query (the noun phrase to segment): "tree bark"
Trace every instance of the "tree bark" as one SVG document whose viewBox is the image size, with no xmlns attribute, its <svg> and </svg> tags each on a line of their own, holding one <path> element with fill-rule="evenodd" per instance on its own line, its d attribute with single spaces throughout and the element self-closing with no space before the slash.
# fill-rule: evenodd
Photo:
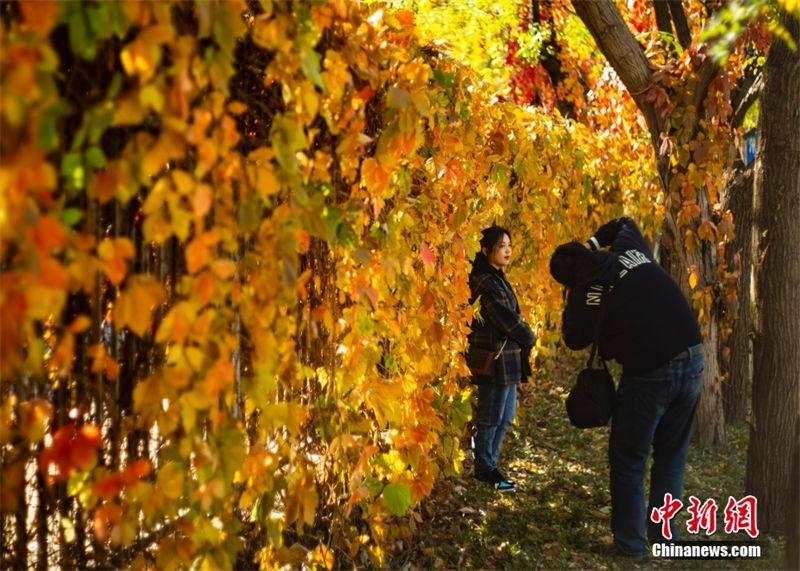
<svg viewBox="0 0 800 571">
<path fill-rule="evenodd" d="M 789 509 L 786 528 L 786 547 L 784 565 L 784 569 L 800 569 L 800 486 L 795 485 L 788 499 Z M 792 462 L 793 464 L 791 481 L 796 483 L 800 482 L 800 413 L 796 417 L 796 425 L 793 439 L 794 443 L 794 450 L 792 454 Z"/>
<path fill-rule="evenodd" d="M 753 181 L 752 167 L 744 171 L 738 171 L 726 190 L 726 208 L 733 212 L 735 226 L 735 235 L 730 247 L 726 248 L 727 257 L 726 262 L 731 269 L 734 265 L 734 256 L 739 255 L 738 299 L 739 303 L 738 317 L 732 327 L 732 332 L 727 344 L 730 349 L 728 363 L 722 368 L 728 379 L 722 383 L 725 421 L 730 424 L 744 422 L 747 417 L 752 365 L 751 331 L 752 325 L 750 305 L 752 258 L 750 248 L 753 222 L 752 215 Z"/>
<path fill-rule="evenodd" d="M 787 530 L 790 498 L 797 503 L 797 480 L 792 478 L 793 457 L 797 452 L 794 434 L 800 407 L 800 263 L 800 233 L 797 222 L 800 217 L 800 64 L 800 51 L 790 49 L 777 35 L 766 62 L 759 120 L 754 192 L 754 233 L 755 305 L 753 351 L 753 406 L 745 490 L 758 499 L 759 526 L 762 532 L 782 534 Z M 785 15 L 783 23 L 796 42 L 800 39 L 800 20 Z M 796 541 L 799 530 L 795 527 L 793 534 Z"/>
<path fill-rule="evenodd" d="M 694 424 L 693 441 L 703 447 L 710 448 L 724 446 L 727 442 L 721 382 L 722 374 L 719 358 L 719 327 L 716 312 L 711 311 L 703 325 L 704 334 L 703 345 L 705 364 L 702 387 Z M 671 208 L 666 212 L 664 224 L 662 265 L 678 283 L 687 299 L 691 299 L 691 290 L 689 286 L 689 268 L 695 266 L 699 275 L 698 289 L 704 287 L 713 280 L 718 262 L 716 248 L 704 240 L 699 246 L 688 252 L 683 245 L 683 232 L 677 223 L 678 210 Z M 711 215 L 707 195 L 698 192 L 698 201 L 703 217 L 707 218 Z"/>
</svg>

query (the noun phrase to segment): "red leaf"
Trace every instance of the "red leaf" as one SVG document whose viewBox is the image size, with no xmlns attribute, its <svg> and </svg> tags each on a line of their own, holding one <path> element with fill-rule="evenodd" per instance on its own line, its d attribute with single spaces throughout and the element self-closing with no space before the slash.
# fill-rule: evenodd
<svg viewBox="0 0 800 571">
<path fill-rule="evenodd" d="M 422 242 L 421 249 L 421 253 L 422 259 L 426 269 L 430 269 L 434 267 L 436 260 L 435 255 L 427 244 L 426 242 Z"/>
</svg>

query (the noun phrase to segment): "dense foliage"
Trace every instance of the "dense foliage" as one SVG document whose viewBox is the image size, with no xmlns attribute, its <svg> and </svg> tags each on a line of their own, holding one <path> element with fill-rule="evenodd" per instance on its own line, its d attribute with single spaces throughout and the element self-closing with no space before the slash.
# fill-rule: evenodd
<svg viewBox="0 0 800 571">
<path fill-rule="evenodd" d="M 536 351 L 541 365 L 558 339 L 560 292 L 547 273 L 547 259 L 556 243 L 587 236 L 599 221 L 624 211 L 636 214 L 651 230 L 663 206 L 630 189 L 652 188 L 654 176 L 647 141 L 631 113 L 609 114 L 603 129 L 495 98 L 476 73 L 416 38 L 413 13 L 351 3 L 227 2 L 4 3 L 2 17 L 2 158 L 0 162 L 0 232 L 2 236 L 2 400 L 0 411 L 4 566 L 227 567 L 242 566 L 382 564 L 391 550 L 401 549 L 422 518 L 417 508 L 438 479 L 462 471 L 461 438 L 472 411 L 462 352 L 473 313 L 466 280 L 480 229 L 496 221 L 513 229 L 516 253 L 512 274 L 526 317 L 542 334 Z M 595 86 L 600 92 L 616 79 L 607 76 Z"/>
</svg>

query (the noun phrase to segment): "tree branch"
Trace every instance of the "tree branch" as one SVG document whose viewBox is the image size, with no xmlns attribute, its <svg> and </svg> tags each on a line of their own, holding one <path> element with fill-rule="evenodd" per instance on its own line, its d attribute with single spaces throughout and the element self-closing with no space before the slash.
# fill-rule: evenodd
<svg viewBox="0 0 800 571">
<path fill-rule="evenodd" d="M 572 4 L 577 14 L 585 24 L 601 51 L 617 73 L 643 114 L 655 148 L 660 144 L 660 134 L 663 129 L 662 120 L 651 103 L 644 99 L 644 94 L 650 81 L 652 73 L 649 62 L 641 46 L 629 30 L 617 8 L 611 0 L 594 0 L 590 1 L 572 0 Z"/>
<path fill-rule="evenodd" d="M 749 79 L 742 87 L 743 96 L 733 98 L 734 113 L 732 119 L 732 125 L 734 129 L 741 125 L 748 110 L 759 97 L 763 88 L 763 74 L 759 74 Z"/>
<path fill-rule="evenodd" d="M 683 49 L 687 49 L 691 46 L 692 42 L 691 34 L 681 0 L 668 0 L 667 4 L 671 13 L 671 17 L 675 30 L 675 32 Z M 657 0 L 653 3 L 658 4 Z"/>
<path fill-rule="evenodd" d="M 712 57 L 706 57 L 698 67 L 696 71 L 697 78 L 697 82 L 692 103 L 695 109 L 701 110 L 706 108 L 703 103 L 708 93 L 709 87 L 719 70 L 719 66 Z M 692 126 L 692 139 L 696 134 L 698 125 Z"/>
<path fill-rule="evenodd" d="M 660 32 L 672 35 L 673 34 L 672 23 L 669 12 L 669 6 L 664 2 L 654 1 L 652 4 L 655 11 L 657 26 Z"/>
</svg>

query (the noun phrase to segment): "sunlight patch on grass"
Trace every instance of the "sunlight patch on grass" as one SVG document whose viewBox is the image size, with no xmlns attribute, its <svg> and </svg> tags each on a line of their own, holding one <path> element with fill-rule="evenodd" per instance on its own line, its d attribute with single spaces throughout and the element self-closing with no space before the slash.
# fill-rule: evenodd
<svg viewBox="0 0 800 571">
<path fill-rule="evenodd" d="M 507 436 L 501 458 L 518 487 L 516 493 L 500 494 L 487 485 L 468 478 L 454 478 L 441 483 L 421 508 L 425 522 L 418 537 L 417 554 L 410 569 L 631 569 L 630 562 L 596 555 L 589 550 L 593 544 L 611 541 L 607 453 L 609 429 L 579 430 L 569 425 L 563 403 L 563 392 L 572 382 L 572 377 L 557 380 L 551 373 L 540 392 L 536 381 L 520 390 L 525 405 L 520 407 L 516 424 Z M 730 496 L 742 498 L 748 434 L 746 426 L 729 427 L 729 445 L 715 452 L 690 448 L 685 478 L 685 496 L 694 495 L 702 500 L 711 497 L 724 502 Z M 782 566 L 783 548 L 779 541 L 759 537 L 765 556 L 758 560 L 709 561 L 659 560 L 637 568 L 658 569 L 774 569 Z M 747 539 L 718 533 L 710 539 L 743 541 Z M 679 511 L 678 524 L 685 527 L 686 509 Z M 565 364 L 564 372 L 576 366 Z"/>
</svg>

